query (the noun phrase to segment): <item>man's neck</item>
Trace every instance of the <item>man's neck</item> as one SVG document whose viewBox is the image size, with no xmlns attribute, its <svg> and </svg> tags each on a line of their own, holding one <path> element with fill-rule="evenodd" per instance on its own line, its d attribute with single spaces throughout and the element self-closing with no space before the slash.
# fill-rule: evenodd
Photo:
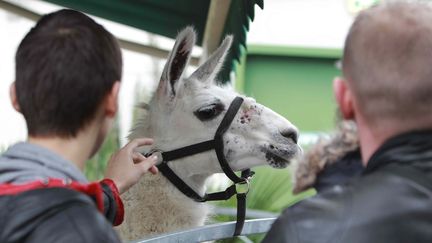
<svg viewBox="0 0 432 243">
<path fill-rule="evenodd" d="M 361 151 L 362 159 L 363 166 L 366 167 L 368 163 L 369 160 L 373 154 L 379 147 L 383 141 L 377 139 L 372 132 L 372 131 L 366 128 L 360 126 L 358 127 L 359 135 L 359 139 Z"/>
<path fill-rule="evenodd" d="M 361 153 L 363 162 L 363 166 L 366 167 L 369 161 L 372 156 L 386 140 L 395 135 L 395 131 L 390 125 L 383 127 L 378 128 L 377 126 L 373 126 L 364 120 L 361 116 L 357 116 L 356 122 L 358 127 L 358 131 Z"/>
</svg>

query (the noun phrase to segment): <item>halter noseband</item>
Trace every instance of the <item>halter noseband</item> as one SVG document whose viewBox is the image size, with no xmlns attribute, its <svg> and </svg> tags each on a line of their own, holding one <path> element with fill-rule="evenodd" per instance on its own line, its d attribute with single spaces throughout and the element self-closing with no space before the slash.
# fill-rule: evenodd
<svg viewBox="0 0 432 243">
<path fill-rule="evenodd" d="M 162 162 L 156 166 L 166 178 L 185 195 L 197 202 L 201 202 L 221 200 L 226 200 L 230 198 L 234 195 L 237 195 L 237 219 L 234 236 L 240 235 L 244 224 L 246 207 L 246 196 L 249 190 L 249 179 L 253 176 L 254 172 L 248 169 L 242 171 L 240 177 L 236 175 L 229 165 L 224 154 L 224 149 L 223 136 L 230 126 L 235 116 L 238 112 L 243 102 L 243 98 L 237 96 L 231 103 L 217 130 L 215 134 L 214 139 L 176 149 L 174 150 L 164 152 L 156 149 L 144 154 L 147 157 L 156 152 L 161 153 Z M 215 150 L 220 165 L 225 175 L 234 183 L 224 191 L 206 194 L 202 197 L 189 186 L 168 166 L 168 162 L 185 157 L 211 150 Z"/>
</svg>

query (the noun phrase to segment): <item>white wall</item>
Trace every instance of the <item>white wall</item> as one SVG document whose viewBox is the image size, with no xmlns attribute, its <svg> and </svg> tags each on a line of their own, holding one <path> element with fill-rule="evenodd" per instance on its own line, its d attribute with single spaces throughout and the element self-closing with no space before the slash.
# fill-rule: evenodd
<svg viewBox="0 0 432 243">
<path fill-rule="evenodd" d="M 282 45 L 287 46 L 315 47 L 326 48 L 342 48 L 345 37 L 353 19 L 348 10 L 346 0 L 264 0 L 264 11 L 257 7 L 255 12 L 256 14 L 255 21 L 251 24 L 251 28 L 248 37 L 248 44 Z"/>
<path fill-rule="evenodd" d="M 0 122 L 0 149 L 4 148 L 5 146 L 14 142 L 25 138 L 26 132 L 24 120 L 20 114 L 14 111 L 9 101 L 9 87 L 14 79 L 14 57 L 16 49 L 22 38 L 33 24 L 31 21 L 24 20 L 13 15 L 8 14 L 1 10 L 0 11 L 0 28 L 1 32 L 0 45 Z"/>
</svg>

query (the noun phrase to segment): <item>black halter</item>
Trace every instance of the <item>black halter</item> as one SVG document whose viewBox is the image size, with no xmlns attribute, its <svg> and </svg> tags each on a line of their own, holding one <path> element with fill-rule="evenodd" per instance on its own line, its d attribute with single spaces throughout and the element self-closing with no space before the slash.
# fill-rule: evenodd
<svg viewBox="0 0 432 243">
<path fill-rule="evenodd" d="M 240 235 L 244 224 L 246 207 L 246 196 L 249 190 L 249 179 L 253 176 L 254 172 L 247 169 L 242 171 L 240 177 L 236 175 L 229 165 L 225 157 L 224 152 L 223 134 L 227 131 L 243 102 L 243 98 L 237 96 L 230 105 L 215 134 L 214 139 L 176 149 L 174 150 L 164 152 L 157 150 L 153 150 L 144 155 L 147 157 L 153 153 L 160 152 L 162 157 L 162 162 L 157 165 L 158 168 L 165 177 L 184 194 L 197 202 L 201 202 L 221 200 L 226 200 L 230 198 L 234 195 L 237 195 L 237 219 L 234 236 Z M 168 162 L 185 157 L 211 150 L 214 149 L 221 167 L 226 176 L 234 183 L 224 191 L 206 194 L 202 197 L 197 193 L 178 176 L 174 172 L 168 165 Z"/>
</svg>

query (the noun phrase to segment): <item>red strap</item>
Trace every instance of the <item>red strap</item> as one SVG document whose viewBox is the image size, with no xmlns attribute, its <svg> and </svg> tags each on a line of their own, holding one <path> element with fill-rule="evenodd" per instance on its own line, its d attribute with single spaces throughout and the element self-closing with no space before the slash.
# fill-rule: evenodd
<svg viewBox="0 0 432 243">
<path fill-rule="evenodd" d="M 71 189 L 88 195 L 95 198 L 97 209 L 102 213 L 104 212 L 103 193 L 102 187 L 99 183 L 95 182 L 95 183 L 84 184 L 74 181 L 68 182 L 64 180 L 60 179 L 51 178 L 46 181 L 36 181 L 23 184 L 14 184 L 10 183 L 4 184 L 0 184 L 0 195 L 16 195 L 28 191 L 37 189 L 50 188 L 54 188 L 58 187 Z M 122 206 L 122 212 L 123 210 L 123 204 Z"/>
<path fill-rule="evenodd" d="M 114 198 L 115 201 L 117 205 L 115 219 L 113 225 L 116 226 L 120 225 L 123 222 L 124 218 L 124 206 L 122 201 L 120 197 L 120 194 L 117 187 L 114 182 L 110 179 L 105 179 L 100 182 L 106 184 L 111 190 L 113 194 Z"/>
</svg>

